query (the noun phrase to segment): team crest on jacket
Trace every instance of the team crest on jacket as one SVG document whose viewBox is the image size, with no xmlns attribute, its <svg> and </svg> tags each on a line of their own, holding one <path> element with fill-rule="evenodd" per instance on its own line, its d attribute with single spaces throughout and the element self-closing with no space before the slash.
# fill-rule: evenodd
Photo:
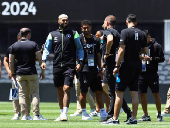
<svg viewBox="0 0 170 128">
<path fill-rule="evenodd" d="M 69 34 L 67 34 L 66 37 L 69 38 L 72 36 Z"/>
</svg>

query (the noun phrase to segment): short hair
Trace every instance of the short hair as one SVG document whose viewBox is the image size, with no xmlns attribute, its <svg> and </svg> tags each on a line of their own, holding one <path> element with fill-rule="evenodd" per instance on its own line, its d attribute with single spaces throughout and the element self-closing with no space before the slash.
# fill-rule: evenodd
<svg viewBox="0 0 170 128">
<path fill-rule="evenodd" d="M 103 30 L 99 30 L 100 35 L 103 36 Z"/>
<path fill-rule="evenodd" d="M 86 25 L 92 26 L 90 21 L 88 20 L 84 20 L 81 22 L 81 26 Z"/>
<path fill-rule="evenodd" d="M 116 17 L 112 15 L 109 15 L 105 18 L 106 20 L 107 21 L 111 24 L 110 25 L 114 26 L 116 23 Z"/>
<path fill-rule="evenodd" d="M 130 22 L 134 23 L 138 20 L 136 20 L 136 15 L 132 14 L 130 14 L 128 15 L 126 20 L 130 23 Z"/>
<path fill-rule="evenodd" d="M 150 36 L 150 35 L 149 31 L 145 29 L 145 30 L 142 31 L 148 36 Z"/>
<path fill-rule="evenodd" d="M 31 30 L 28 28 L 23 28 L 19 31 L 21 32 L 21 37 L 26 37 L 30 32 L 31 34 Z"/>
<path fill-rule="evenodd" d="M 69 17 L 65 14 L 60 14 L 62 15 L 59 15 L 58 19 L 63 18 L 67 18 Z"/>
<path fill-rule="evenodd" d="M 17 41 L 19 37 L 20 39 L 21 37 L 21 32 L 19 32 L 17 36 Z"/>
</svg>

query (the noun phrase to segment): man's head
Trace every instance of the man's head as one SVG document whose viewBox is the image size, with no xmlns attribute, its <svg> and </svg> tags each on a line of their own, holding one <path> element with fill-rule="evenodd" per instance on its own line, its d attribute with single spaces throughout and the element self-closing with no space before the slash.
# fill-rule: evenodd
<svg viewBox="0 0 170 128">
<path fill-rule="evenodd" d="M 18 42 L 21 38 L 21 32 L 19 32 L 17 36 L 17 37 Z"/>
<path fill-rule="evenodd" d="M 114 27 L 116 23 L 116 17 L 112 15 L 109 15 L 105 18 L 104 23 L 102 26 L 104 29 L 107 29 L 111 27 Z"/>
<path fill-rule="evenodd" d="M 58 21 L 59 27 L 62 29 L 66 29 L 68 26 L 68 16 L 65 14 L 61 14 L 60 16 L 59 14 Z"/>
<path fill-rule="evenodd" d="M 137 25 L 136 15 L 132 14 L 129 14 L 126 19 L 126 24 L 128 27 L 130 23 L 131 24 L 134 26 Z"/>
<path fill-rule="evenodd" d="M 83 20 L 81 23 L 81 29 L 84 35 L 91 35 L 91 31 L 92 27 L 91 22 L 88 20 Z"/>
<path fill-rule="evenodd" d="M 31 30 L 28 28 L 22 28 L 21 30 L 20 28 L 21 38 L 26 38 L 30 40 L 31 38 Z"/>
<path fill-rule="evenodd" d="M 144 30 L 142 31 L 146 34 L 147 38 L 147 43 L 150 43 L 151 42 L 151 38 L 150 34 L 148 30 Z"/>
<path fill-rule="evenodd" d="M 103 30 L 98 30 L 100 31 L 97 31 L 95 36 L 100 39 L 100 42 L 103 38 Z"/>
</svg>

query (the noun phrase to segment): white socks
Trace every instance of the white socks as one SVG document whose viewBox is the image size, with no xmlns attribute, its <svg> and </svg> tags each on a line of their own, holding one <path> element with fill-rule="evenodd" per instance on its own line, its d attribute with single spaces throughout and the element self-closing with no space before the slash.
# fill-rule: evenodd
<svg viewBox="0 0 170 128">
<path fill-rule="evenodd" d="M 69 107 L 63 107 L 63 114 L 67 114 L 68 108 Z"/>
</svg>

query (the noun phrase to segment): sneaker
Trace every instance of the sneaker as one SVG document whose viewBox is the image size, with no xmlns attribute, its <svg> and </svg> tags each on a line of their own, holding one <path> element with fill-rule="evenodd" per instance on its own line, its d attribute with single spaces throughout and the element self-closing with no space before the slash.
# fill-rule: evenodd
<svg viewBox="0 0 170 128">
<path fill-rule="evenodd" d="M 30 115 L 26 117 L 29 119 L 27 120 L 33 120 L 33 119 Z"/>
<path fill-rule="evenodd" d="M 76 111 L 74 114 L 70 114 L 70 116 L 82 116 L 82 113 L 80 113 Z"/>
<path fill-rule="evenodd" d="M 92 112 L 88 115 L 91 117 L 100 117 L 100 112 L 99 114 L 96 110 Z"/>
<path fill-rule="evenodd" d="M 158 121 L 162 122 L 163 121 L 163 117 L 160 115 L 158 115 L 157 118 Z"/>
<path fill-rule="evenodd" d="M 82 120 L 93 120 L 89 115 L 87 112 L 86 114 L 82 114 Z"/>
<path fill-rule="evenodd" d="M 63 114 L 63 112 L 60 117 L 61 119 L 61 121 L 68 121 L 67 114 Z"/>
<path fill-rule="evenodd" d="M 31 116 L 26 116 L 24 115 L 21 120 L 31 120 L 33 119 L 29 117 Z"/>
<path fill-rule="evenodd" d="M 61 121 L 61 113 L 60 116 L 53 121 Z"/>
<path fill-rule="evenodd" d="M 107 125 L 118 125 L 119 124 L 119 120 L 117 120 L 119 119 L 115 120 L 112 118 L 109 119 L 105 122 L 104 122 L 100 124 Z"/>
<path fill-rule="evenodd" d="M 133 124 L 131 125 L 136 124 L 137 124 L 137 120 L 136 119 L 132 120 L 131 117 L 127 122 L 126 124 Z"/>
<path fill-rule="evenodd" d="M 48 120 L 43 117 L 42 116 L 40 113 L 39 116 L 35 116 L 34 115 L 33 120 Z"/>
<path fill-rule="evenodd" d="M 137 121 L 151 121 L 151 120 L 150 116 L 145 116 L 145 115 L 144 113 L 142 117 L 141 115 L 141 118 Z"/>
<path fill-rule="evenodd" d="M 18 114 L 14 114 L 14 117 L 10 120 L 19 120 L 19 118 L 20 118 Z"/>
<path fill-rule="evenodd" d="M 127 119 L 123 122 L 127 122 L 132 116 L 132 112 L 129 112 L 131 113 L 127 114 Z"/>
<path fill-rule="evenodd" d="M 162 111 L 161 116 L 166 117 L 170 117 L 170 113 L 167 113 L 163 112 Z M 158 112 L 156 115 L 158 116 Z"/>
<path fill-rule="evenodd" d="M 114 116 L 108 115 L 107 116 L 105 119 L 101 120 L 98 121 L 100 122 L 105 122 L 109 119 L 113 117 Z"/>
<path fill-rule="evenodd" d="M 108 114 L 107 113 L 105 114 L 101 114 L 100 119 L 101 120 L 107 119 L 106 118 Z"/>
</svg>

